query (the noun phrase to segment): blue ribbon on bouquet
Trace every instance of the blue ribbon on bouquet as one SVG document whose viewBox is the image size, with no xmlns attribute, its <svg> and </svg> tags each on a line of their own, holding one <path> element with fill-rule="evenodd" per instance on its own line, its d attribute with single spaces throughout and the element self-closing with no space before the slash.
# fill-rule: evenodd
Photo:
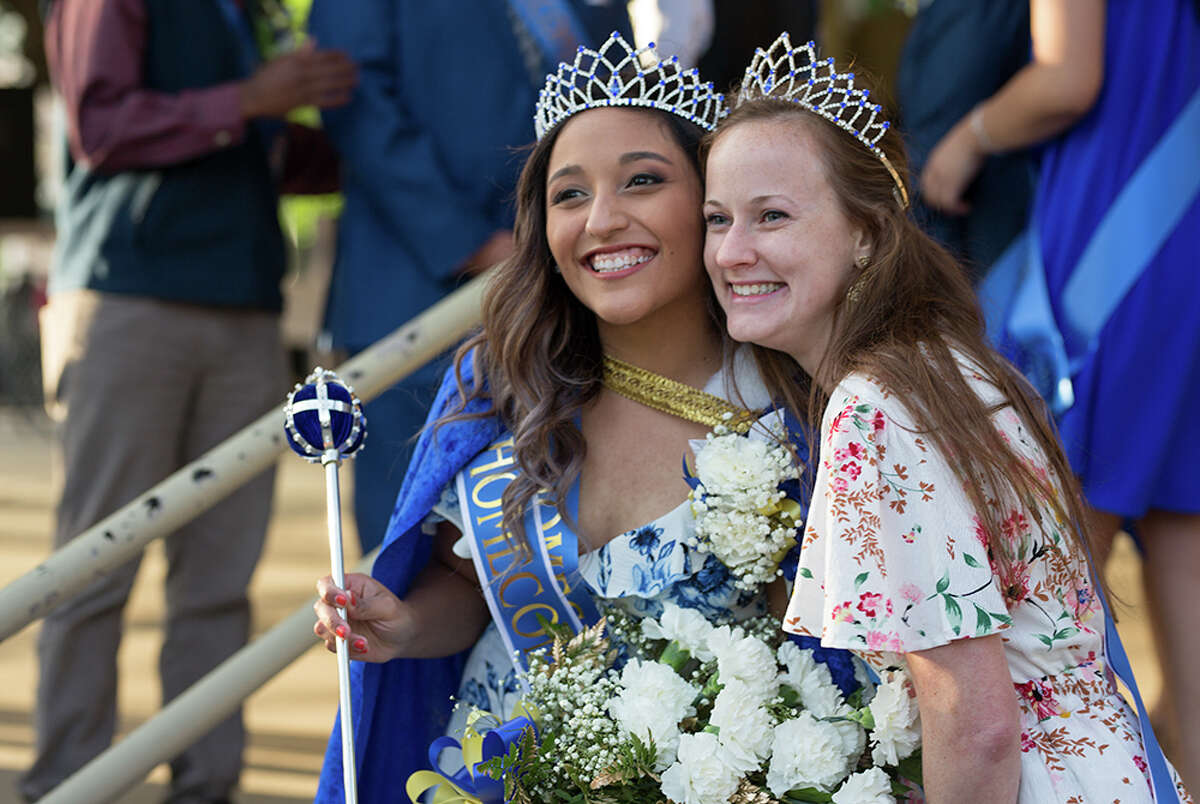
<svg viewBox="0 0 1200 804">
<path fill-rule="evenodd" d="M 492 778 L 479 769 L 479 765 L 509 752 L 512 746 L 517 745 L 527 730 L 532 730 L 536 740 L 537 731 L 535 721 L 526 713 L 482 734 L 468 733 L 461 742 L 447 736 L 436 739 L 429 745 L 428 758 L 432 770 L 417 771 L 410 776 L 406 783 L 406 792 L 413 804 L 427 791 L 435 789 L 432 804 L 504 804 L 504 781 Z M 452 774 L 440 770 L 439 758 L 442 751 L 449 748 L 460 749 L 465 767 Z"/>
</svg>

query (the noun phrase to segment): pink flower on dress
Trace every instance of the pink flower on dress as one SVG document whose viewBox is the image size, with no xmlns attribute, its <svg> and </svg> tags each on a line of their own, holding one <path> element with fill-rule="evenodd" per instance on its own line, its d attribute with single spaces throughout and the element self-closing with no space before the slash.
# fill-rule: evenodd
<svg viewBox="0 0 1200 804">
<path fill-rule="evenodd" d="M 854 620 L 854 615 L 852 609 L 851 601 L 847 601 L 834 607 L 831 613 L 831 617 L 834 623 L 841 622 L 852 623 Z"/>
<path fill-rule="evenodd" d="M 854 405 L 852 404 L 843 408 L 835 417 L 831 423 L 830 430 L 831 434 L 845 431 L 845 420 L 853 414 Z"/>
<path fill-rule="evenodd" d="M 1144 773 L 1148 773 L 1148 764 L 1142 756 L 1138 755 L 1134 755 L 1132 759 L 1135 765 Z"/>
<path fill-rule="evenodd" d="M 990 547 L 990 542 L 986 527 L 979 515 L 973 517 L 975 535 L 981 546 L 987 549 Z"/>
<path fill-rule="evenodd" d="M 904 583 L 900 589 L 900 593 L 903 598 L 911 603 L 918 603 L 922 601 L 924 596 L 921 590 L 914 583 Z"/>
<path fill-rule="evenodd" d="M 1023 753 L 1027 753 L 1032 750 L 1036 749 L 1036 744 L 1028 732 L 1023 730 L 1020 736 L 1021 744 L 1021 750 Z"/>
<path fill-rule="evenodd" d="M 1005 597 L 1014 602 L 1021 602 L 1029 597 L 1030 567 L 1027 562 L 1021 561 L 1012 563 L 1007 574 L 1002 583 L 1002 591 Z"/>
<path fill-rule="evenodd" d="M 915 530 L 909 530 L 911 531 L 902 534 L 901 537 L 906 543 L 911 544 L 915 542 L 916 534 Z"/>
<path fill-rule="evenodd" d="M 850 480 L 856 480 L 861 473 L 861 469 L 858 463 L 852 461 L 848 461 L 841 466 L 839 471 L 849 476 Z"/>
<path fill-rule="evenodd" d="M 1028 520 L 1021 511 L 1013 511 L 1008 518 L 1006 518 L 1002 524 L 1002 531 L 1005 538 L 1010 544 L 1014 544 L 1018 542 L 1022 536 L 1026 535 L 1030 530 L 1030 524 Z"/>
<path fill-rule="evenodd" d="M 834 493 L 841 494 L 847 492 L 849 487 L 848 481 L 842 477 L 836 477 L 831 482 L 831 488 Z"/>
<path fill-rule="evenodd" d="M 852 442 L 847 446 L 846 451 L 850 456 L 856 459 L 861 460 L 866 456 L 866 448 L 859 442 Z"/>
<path fill-rule="evenodd" d="M 1019 695 L 1025 699 L 1032 707 L 1040 722 L 1041 721 L 1060 714 L 1061 709 L 1054 696 L 1054 689 L 1039 679 L 1034 679 L 1030 681 L 1014 685 Z"/>
<path fill-rule="evenodd" d="M 874 618 L 877 617 L 878 609 L 883 603 L 883 596 L 878 593 L 867 592 L 860 595 L 860 599 L 857 605 L 858 610 L 862 612 L 868 617 Z"/>
<path fill-rule="evenodd" d="M 873 433 L 877 433 L 883 430 L 885 425 L 885 418 L 883 412 L 879 410 L 876 410 L 871 421 Z"/>
<path fill-rule="evenodd" d="M 867 631 L 866 638 L 867 648 L 872 651 L 876 651 L 884 649 L 888 641 L 887 635 L 880 631 Z"/>
<path fill-rule="evenodd" d="M 849 450 L 845 448 L 834 450 L 833 456 L 835 462 L 841 462 L 846 460 L 851 457 Z"/>
</svg>

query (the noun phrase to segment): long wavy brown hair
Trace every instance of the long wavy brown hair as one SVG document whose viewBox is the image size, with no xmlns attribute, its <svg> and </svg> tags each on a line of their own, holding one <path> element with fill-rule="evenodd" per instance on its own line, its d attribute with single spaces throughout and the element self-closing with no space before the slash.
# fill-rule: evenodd
<svg viewBox="0 0 1200 804">
<path fill-rule="evenodd" d="M 601 391 L 603 354 L 594 314 L 575 297 L 559 275 L 546 238 L 546 184 L 551 153 L 562 125 L 533 146 L 518 181 L 514 256 L 494 268 L 482 304 L 482 329 L 459 347 L 454 361 L 460 397 L 458 408 L 439 421 L 497 415 L 514 437 L 514 457 L 521 471 L 502 493 L 503 525 L 519 546 L 527 545 L 522 517 L 533 496 L 544 489 L 566 519 L 566 495 L 580 473 L 587 446 L 577 423 L 578 415 Z M 698 147 L 704 130 L 672 114 L 650 109 L 636 109 L 651 122 L 665 127 L 699 174 Z M 466 402 L 478 398 L 489 400 L 491 407 L 482 413 L 463 414 Z M 470 388 L 463 380 L 462 364 L 473 351 L 475 372 Z M 724 323 L 714 296 L 710 299 L 714 330 L 724 333 Z"/>
<path fill-rule="evenodd" d="M 990 346 L 977 297 L 960 263 L 921 230 L 899 202 L 895 182 L 880 160 L 857 140 L 795 103 L 762 97 L 740 104 L 702 144 L 700 154 L 703 165 L 715 142 L 735 127 L 753 122 L 778 121 L 803 127 L 817 145 L 817 153 L 846 217 L 866 234 L 873 247 L 869 266 L 855 278 L 857 300 L 839 302 L 828 347 L 811 380 L 784 354 L 760 349 L 756 355 L 765 380 L 796 411 L 806 411 L 810 448 L 809 479 L 811 483 L 819 426 L 832 389 L 850 373 L 869 374 L 904 401 L 917 426 L 949 461 L 988 533 L 991 552 L 1004 577 L 1008 577 L 1013 556 L 1003 539 L 1003 511 L 1023 507 L 1050 533 L 1059 532 L 1078 549 L 1085 545 L 1083 497 L 1044 404 L 1016 369 Z M 993 425 L 992 414 L 1010 404 L 1045 456 L 1052 471 L 1044 478 L 1023 460 Z M 956 353 L 966 356 L 1007 401 L 990 407 L 969 386 Z M 878 144 L 906 183 L 907 162 L 899 136 L 891 131 Z M 1058 522 L 1041 522 L 1047 504 Z M 1061 552 L 1054 551 L 1062 568 L 1070 568 Z"/>
</svg>

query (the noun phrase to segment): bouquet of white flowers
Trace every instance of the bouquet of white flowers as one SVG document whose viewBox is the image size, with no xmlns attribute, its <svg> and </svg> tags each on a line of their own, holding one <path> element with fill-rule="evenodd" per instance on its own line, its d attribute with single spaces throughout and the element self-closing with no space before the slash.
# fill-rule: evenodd
<svg viewBox="0 0 1200 804">
<path fill-rule="evenodd" d="M 800 503 L 789 497 L 782 485 L 799 477 L 795 461 L 783 443 L 782 432 L 768 431 L 765 438 L 737 434 L 719 425 L 702 441 L 692 441 L 696 471 L 687 475 L 692 491 L 692 510 L 696 520 L 695 536 L 691 545 L 702 551 L 710 551 L 729 568 L 740 588 L 752 589 L 776 579 L 781 562 L 796 542 L 797 527 L 802 520 Z"/>
<path fill-rule="evenodd" d="M 552 652 L 531 661 L 526 710 L 537 713 L 537 734 L 531 728 L 505 752 L 480 765 L 479 770 L 504 781 L 505 800 L 519 803 L 614 804 L 669 801 L 684 804 L 831 802 L 835 804 L 884 804 L 920 783 L 919 720 L 911 685 L 900 670 L 845 697 L 833 681 L 829 669 L 808 650 L 784 639 L 777 620 L 767 615 L 738 625 L 713 626 L 695 611 L 668 605 L 658 620 L 631 621 L 623 615 L 612 615 L 607 631 L 605 621 L 575 636 L 558 635 Z M 623 632 L 632 638 L 613 648 Z M 617 668 L 620 653 L 632 654 Z"/>
</svg>

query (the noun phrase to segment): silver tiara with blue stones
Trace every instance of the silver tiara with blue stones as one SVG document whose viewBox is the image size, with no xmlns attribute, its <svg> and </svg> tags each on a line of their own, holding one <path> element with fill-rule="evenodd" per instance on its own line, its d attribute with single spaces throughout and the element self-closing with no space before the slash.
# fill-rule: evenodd
<svg viewBox="0 0 1200 804">
<path fill-rule="evenodd" d="M 877 143 L 890 130 L 890 122 L 883 118 L 883 107 L 871 101 L 868 89 L 854 88 L 855 73 L 837 73 L 833 57 L 818 60 L 814 41 L 799 47 L 792 47 L 788 33 L 784 32 L 765 50 L 759 48 L 744 75 L 734 108 L 747 102 L 759 99 L 783 100 L 795 103 L 828 120 L 860 141 L 884 164 L 895 182 L 901 206 L 908 207 L 908 195 L 900 176 Z"/>
<path fill-rule="evenodd" d="M 557 73 L 549 75 L 540 93 L 535 112 L 535 132 L 539 141 L 559 124 L 573 115 L 589 109 L 605 107 L 638 107 L 659 109 L 679 116 L 711 132 L 727 113 L 723 95 L 715 91 L 711 83 L 702 82 L 696 69 L 681 69 L 677 56 L 664 60 L 660 59 L 652 42 L 643 48 L 634 49 L 616 31 L 595 51 L 580 46 L 572 63 L 560 63 Z"/>
</svg>

